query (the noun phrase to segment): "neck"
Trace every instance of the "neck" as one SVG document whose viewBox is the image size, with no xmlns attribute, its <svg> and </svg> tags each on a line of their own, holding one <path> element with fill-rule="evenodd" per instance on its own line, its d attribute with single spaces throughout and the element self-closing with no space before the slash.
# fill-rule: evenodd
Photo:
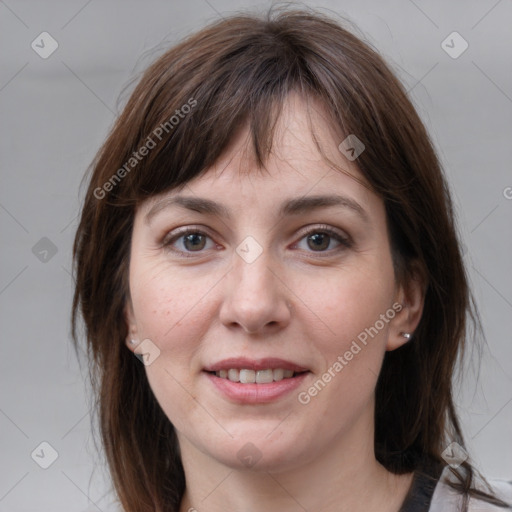
<svg viewBox="0 0 512 512">
<path fill-rule="evenodd" d="M 332 443 L 324 453 L 319 453 L 306 463 L 298 464 L 290 469 L 275 471 L 271 468 L 259 469 L 242 469 L 229 467 L 200 452 L 183 437 L 179 436 L 187 486 L 179 512 L 223 512 L 227 510 L 250 510 L 254 512 L 294 512 L 302 510 L 312 510 L 326 512 L 395 512 L 399 510 L 412 481 L 412 474 L 396 475 L 389 472 L 375 459 L 373 441 L 373 423 L 362 417 L 355 425 Z"/>
</svg>

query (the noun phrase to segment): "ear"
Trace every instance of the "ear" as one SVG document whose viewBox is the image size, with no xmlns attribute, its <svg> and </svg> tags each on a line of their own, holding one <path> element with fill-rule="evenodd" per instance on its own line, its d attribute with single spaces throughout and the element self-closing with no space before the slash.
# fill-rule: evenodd
<svg viewBox="0 0 512 512">
<path fill-rule="evenodd" d="M 124 309 L 125 320 L 127 325 L 128 334 L 125 342 L 128 348 L 133 352 L 141 340 L 138 339 L 138 332 L 133 311 L 133 309 L 130 298 L 128 299 Z"/>
<path fill-rule="evenodd" d="M 404 284 L 397 285 L 395 297 L 395 303 L 402 306 L 390 323 L 390 327 L 386 350 L 391 351 L 400 347 L 409 341 L 414 342 L 414 332 L 418 325 L 421 319 L 423 311 L 426 288 L 426 278 L 424 274 L 417 263 L 414 262 L 410 265 L 411 269 L 409 275 Z M 404 333 L 411 334 L 410 338 L 405 337 Z"/>
</svg>

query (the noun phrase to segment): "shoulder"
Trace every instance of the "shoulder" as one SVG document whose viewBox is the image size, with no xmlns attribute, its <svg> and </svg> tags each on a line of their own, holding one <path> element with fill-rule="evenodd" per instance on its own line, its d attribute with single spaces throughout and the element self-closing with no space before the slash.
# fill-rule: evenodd
<svg viewBox="0 0 512 512">
<path fill-rule="evenodd" d="M 453 478 L 448 466 L 446 466 L 443 471 L 434 491 L 429 512 L 459 512 L 462 501 L 462 495 L 448 485 L 448 481 Z M 486 479 L 496 496 L 512 506 L 512 480 L 496 479 Z M 508 510 L 478 499 L 472 498 L 469 501 L 468 512 L 503 512 Z M 480 478 L 476 477 L 474 487 L 487 492 L 490 491 Z"/>
</svg>

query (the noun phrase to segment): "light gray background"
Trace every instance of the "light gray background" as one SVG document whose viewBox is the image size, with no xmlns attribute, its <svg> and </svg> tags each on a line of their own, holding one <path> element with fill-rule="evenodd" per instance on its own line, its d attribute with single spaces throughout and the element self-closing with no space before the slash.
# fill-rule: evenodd
<svg viewBox="0 0 512 512">
<path fill-rule="evenodd" d="M 116 103 L 123 87 L 158 54 L 143 55 L 164 42 L 172 43 L 211 20 L 240 9 L 269 7 L 270 3 L 235 0 L 139 1 L 65 1 L 0 0 L 0 46 L 3 50 L 0 82 L 1 156 L 0 220 L 2 241 L 0 292 L 2 336 L 0 419 L 1 436 L 0 511 L 59 511 L 112 510 L 108 493 L 109 481 L 91 439 L 88 392 L 69 340 L 69 316 L 72 293 L 71 248 L 80 202 L 79 183 L 119 111 Z M 325 1 L 306 4 L 326 8 L 349 17 L 381 52 L 403 80 L 438 149 L 454 194 L 470 277 L 481 311 L 488 341 L 478 385 L 474 372 L 467 371 L 458 398 L 467 443 L 478 467 L 490 478 L 512 478 L 512 296 L 511 260 L 512 172 L 512 68 L 510 64 L 512 41 L 512 3 L 506 0 L 454 1 Z M 48 59 L 42 59 L 30 46 L 42 31 L 48 31 L 60 46 Z M 467 50 L 455 60 L 444 51 L 440 43 L 455 30 L 470 44 Z M 58 452 L 58 457 L 48 469 L 42 469 L 30 455 L 44 440 Z M 55 255 L 33 252 L 33 247 L 45 236 L 58 248 Z"/>
</svg>

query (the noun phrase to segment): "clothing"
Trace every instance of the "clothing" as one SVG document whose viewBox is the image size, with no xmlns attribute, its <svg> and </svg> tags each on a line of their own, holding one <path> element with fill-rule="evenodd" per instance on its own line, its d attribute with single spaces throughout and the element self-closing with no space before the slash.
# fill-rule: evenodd
<svg viewBox="0 0 512 512">
<path fill-rule="evenodd" d="M 461 511 L 462 495 L 448 485 L 448 481 L 456 481 L 448 465 L 443 468 L 434 466 L 425 469 L 424 473 L 416 472 L 412 484 L 399 512 L 457 512 Z M 512 481 L 495 479 L 488 481 L 494 491 L 496 496 L 510 505 L 512 511 Z M 497 506 L 476 498 L 469 498 L 468 512 L 504 512 L 508 509 Z M 474 488 L 489 492 L 481 480 L 475 477 Z"/>
</svg>

